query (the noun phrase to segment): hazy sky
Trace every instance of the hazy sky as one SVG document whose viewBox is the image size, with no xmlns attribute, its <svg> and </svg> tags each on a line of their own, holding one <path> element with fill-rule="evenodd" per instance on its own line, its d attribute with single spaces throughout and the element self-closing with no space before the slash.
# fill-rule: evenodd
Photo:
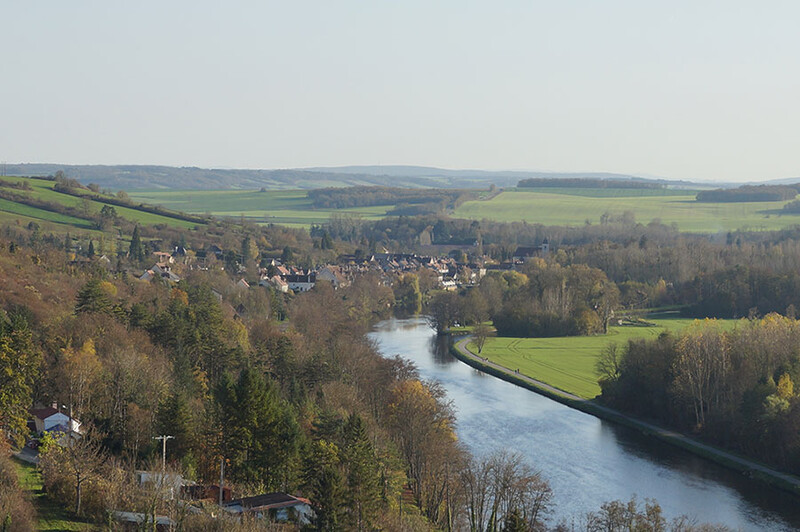
<svg viewBox="0 0 800 532">
<path fill-rule="evenodd" d="M 164 1 L 4 1 L 0 3 L 3 43 L 0 53 L 0 161 L 85 164 L 156 164 L 213 167 L 269 168 L 359 164 L 412 164 L 462 168 L 624 172 L 677 178 L 738 181 L 800 176 L 800 2 L 676 1 L 523 1 L 319 1 L 244 2 Z"/>
</svg>

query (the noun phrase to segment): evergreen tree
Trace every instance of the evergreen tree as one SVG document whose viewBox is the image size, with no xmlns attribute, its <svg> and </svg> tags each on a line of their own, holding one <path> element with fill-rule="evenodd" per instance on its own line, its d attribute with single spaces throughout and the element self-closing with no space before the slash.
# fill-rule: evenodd
<svg viewBox="0 0 800 532">
<path fill-rule="evenodd" d="M 138 224 L 134 229 L 131 239 L 129 250 L 129 256 L 132 260 L 136 262 L 140 262 L 144 260 L 145 256 L 145 250 L 140 237 Z"/>
<path fill-rule="evenodd" d="M 31 405 L 34 380 L 39 372 L 41 360 L 40 355 L 33 343 L 31 330 L 26 319 L 21 314 L 12 314 L 8 319 L 0 313 L 0 437 L 6 437 L 18 444 L 24 443 L 27 430 L 28 409 Z"/>
<path fill-rule="evenodd" d="M 527 532 L 530 528 L 523 517 L 520 514 L 516 508 L 506 515 L 502 529 L 503 532 Z"/>
<path fill-rule="evenodd" d="M 171 457 L 182 458 L 191 454 L 192 444 L 196 436 L 195 425 L 190 405 L 185 394 L 177 392 L 166 397 L 159 406 L 157 414 L 157 420 L 158 433 L 171 435 L 174 439 L 169 443 Z"/>
<path fill-rule="evenodd" d="M 77 297 L 77 301 L 75 309 L 76 313 L 95 312 L 109 313 L 112 308 L 112 303 L 109 297 L 103 287 L 103 282 L 98 279 L 90 279 L 83 287 L 80 291 Z"/>
<path fill-rule="evenodd" d="M 345 492 L 344 483 L 340 469 L 339 448 L 334 444 L 323 439 L 313 442 L 305 468 L 305 485 L 316 508 L 316 529 L 323 531 L 336 531 L 344 529 L 344 513 L 347 503 Z"/>
<path fill-rule="evenodd" d="M 87 257 L 92 259 L 95 255 L 95 250 L 92 239 L 91 241 L 90 239 L 87 253 Z"/>
<path fill-rule="evenodd" d="M 373 447 L 366 430 L 366 426 L 362 418 L 355 414 L 351 414 L 344 427 L 344 444 L 343 461 L 348 466 L 347 482 L 348 494 L 347 501 L 351 511 L 350 527 L 355 530 L 371 529 L 370 524 L 378 506 L 380 495 L 380 487 L 378 482 L 380 477 L 380 469 Z"/>
<path fill-rule="evenodd" d="M 281 263 L 286 264 L 292 261 L 294 257 L 293 253 L 290 247 L 289 246 L 285 246 L 283 250 L 281 258 Z"/>
<path fill-rule="evenodd" d="M 269 490 L 285 489 L 293 475 L 297 455 L 299 438 L 299 427 L 289 404 L 279 398 L 275 387 L 258 371 L 248 368 L 241 372 L 238 382 L 234 385 L 229 375 L 221 377 L 217 391 L 224 452 L 231 463 L 231 476 L 241 481 L 260 482 Z"/>
</svg>

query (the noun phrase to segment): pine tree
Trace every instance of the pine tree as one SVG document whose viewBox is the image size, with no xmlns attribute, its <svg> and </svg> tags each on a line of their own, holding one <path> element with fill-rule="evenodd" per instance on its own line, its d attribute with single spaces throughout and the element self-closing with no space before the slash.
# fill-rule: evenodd
<svg viewBox="0 0 800 532">
<path fill-rule="evenodd" d="M 344 529 L 344 511 L 347 503 L 345 494 L 344 483 L 340 469 L 339 448 L 333 443 L 323 439 L 313 442 L 305 468 L 305 485 L 312 501 L 316 507 L 316 530 L 335 531 Z"/>
<path fill-rule="evenodd" d="M 77 297 L 77 301 L 75 309 L 76 313 L 93 312 L 100 312 L 107 313 L 111 311 L 112 303 L 106 292 L 103 289 L 102 281 L 98 279 L 90 279 L 80 291 Z"/>
<path fill-rule="evenodd" d="M 347 481 L 348 493 L 348 505 L 352 509 L 351 527 L 355 530 L 371 529 L 370 523 L 377 507 L 380 496 L 380 488 L 378 481 L 380 476 L 379 465 L 371 442 L 367 433 L 365 424 L 361 417 L 355 414 L 351 414 L 344 427 L 344 462 L 348 467 Z"/>
<path fill-rule="evenodd" d="M 87 253 L 87 257 L 92 259 L 95 255 L 95 250 L 92 239 L 91 241 L 90 239 Z"/>
<path fill-rule="evenodd" d="M 133 261 L 140 262 L 144 260 L 145 256 L 144 246 L 143 245 L 140 238 L 138 224 L 134 229 L 131 239 L 129 250 L 129 256 Z"/>
<path fill-rule="evenodd" d="M 34 346 L 27 320 L 23 316 L 14 314 L 7 321 L 0 313 L 0 437 L 8 437 L 18 445 L 24 443 L 27 432 L 28 409 L 31 405 L 32 399 L 33 382 L 39 371 L 41 360 L 39 352 Z"/>
</svg>

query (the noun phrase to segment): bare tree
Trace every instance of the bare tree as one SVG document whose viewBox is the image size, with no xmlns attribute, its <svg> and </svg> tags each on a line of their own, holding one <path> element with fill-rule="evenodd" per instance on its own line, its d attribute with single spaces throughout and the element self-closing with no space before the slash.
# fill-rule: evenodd
<svg viewBox="0 0 800 532">
<path fill-rule="evenodd" d="M 94 429 L 90 427 L 81 435 L 69 433 L 63 449 L 62 456 L 73 478 L 75 489 L 75 514 L 81 515 L 81 505 L 82 489 L 85 482 L 98 476 L 107 456 L 101 445 L 101 435 Z"/>
<path fill-rule="evenodd" d="M 544 527 L 543 517 L 547 512 L 552 495 L 552 491 L 547 482 L 525 462 L 523 457 L 516 453 L 501 451 L 479 461 L 474 461 L 463 470 L 461 477 L 461 484 L 465 502 L 468 522 L 470 530 L 479 531 L 495 532 L 501 528 L 501 524 L 513 514 L 531 530 L 538 530 Z"/>
<path fill-rule="evenodd" d="M 488 325 L 484 323 L 478 323 L 473 329 L 473 335 L 475 343 L 478 348 L 478 353 L 481 353 L 486 341 L 489 337 L 493 336 L 495 332 L 493 328 Z"/>
</svg>

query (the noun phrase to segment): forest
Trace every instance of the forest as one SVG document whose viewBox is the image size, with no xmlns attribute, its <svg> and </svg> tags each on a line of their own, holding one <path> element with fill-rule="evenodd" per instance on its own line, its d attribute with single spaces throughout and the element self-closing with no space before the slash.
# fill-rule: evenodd
<svg viewBox="0 0 800 532">
<path fill-rule="evenodd" d="M 520 180 L 517 186 L 521 188 L 583 188 L 620 189 L 662 189 L 665 185 L 644 181 L 640 181 L 629 179 L 608 179 L 586 178 L 531 178 Z"/>
<path fill-rule="evenodd" d="M 696 197 L 697 201 L 708 202 L 763 202 L 792 200 L 796 197 L 798 190 L 796 185 L 744 185 L 736 188 L 707 190 L 699 192 Z"/>
<path fill-rule="evenodd" d="M 511 452 L 477 460 L 456 439 L 454 411 L 437 382 L 422 382 L 414 367 L 400 358 L 382 358 L 364 334 L 372 324 L 391 315 L 426 313 L 439 330 L 492 320 L 500 334 L 522 336 L 601 334 L 613 318 L 628 311 L 669 304 L 701 317 L 744 316 L 750 320 L 732 333 L 697 327 L 682 335 L 610 349 L 602 400 L 622 409 L 697 433 L 720 444 L 760 458 L 762 446 L 780 466 L 795 471 L 798 458 L 794 435 L 798 357 L 793 308 L 800 304 L 797 277 L 800 254 L 797 231 L 687 236 L 659 223 L 639 224 L 629 216 L 609 216 L 604 224 L 570 228 L 457 220 L 444 217 L 399 217 L 373 222 L 338 215 L 314 232 L 212 220 L 200 230 L 136 225 L 115 215 L 109 206 L 104 234 L 53 234 L 36 224 L 3 226 L 0 232 L 0 380 L 0 426 L 13 447 L 24 444 L 31 405 L 63 405 L 88 428 L 79 445 L 63 447 L 45 439 L 40 446 L 40 469 L 47 494 L 76 515 L 102 523 L 113 509 L 170 516 L 188 531 L 222 527 L 209 512 L 190 514 L 158 493 L 164 486 L 139 487 L 132 472 L 158 468 L 161 448 L 152 437 L 169 433 L 168 470 L 200 483 L 217 483 L 224 463 L 225 481 L 240 496 L 279 491 L 306 496 L 317 510 L 317 530 L 414 529 L 535 530 L 547 528 L 551 494 L 544 477 Z M 389 247 L 413 250 L 417 233 L 429 228 L 438 242 L 473 241 L 469 250 L 456 249 L 460 261 L 509 260 L 517 245 L 533 245 L 549 237 L 552 252 L 508 270 L 489 271 L 478 283 L 458 291 L 439 291 L 436 279 L 421 271 L 387 278 L 375 272 L 359 276 L 345 289 L 320 283 L 310 292 L 293 296 L 266 287 L 241 288 L 235 281 L 247 277 L 256 285 L 258 266 L 277 256 L 292 264 L 312 266 Z M 204 260 L 205 268 L 188 270 L 179 283 L 138 281 L 134 272 L 150 266 L 151 252 L 184 247 Z M 613 501 L 582 519 L 587 529 L 613 514 L 631 520 L 653 519 L 669 528 L 658 508 Z M 5 515 L 23 524 L 35 518 L 18 485 L 2 484 Z M 691 369 L 698 360 L 709 367 L 702 393 L 695 393 Z M 220 257 L 204 252 L 214 245 L 226 250 Z M 130 241 L 113 235 L 132 230 Z M 781 337 L 780 348 L 767 343 Z M 258 525 L 224 523 L 225 527 Z"/>
</svg>

